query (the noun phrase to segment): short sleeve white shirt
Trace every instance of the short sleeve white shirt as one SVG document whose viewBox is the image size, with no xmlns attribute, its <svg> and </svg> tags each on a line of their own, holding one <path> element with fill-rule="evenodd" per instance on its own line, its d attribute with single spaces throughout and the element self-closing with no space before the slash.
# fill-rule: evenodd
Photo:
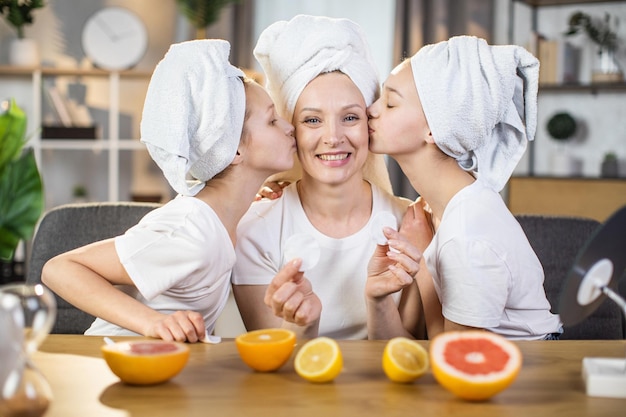
<svg viewBox="0 0 626 417">
<path fill-rule="evenodd" d="M 363 339 L 367 337 L 365 297 L 365 285 L 367 277 L 367 264 L 373 253 L 376 245 L 370 235 L 370 225 L 374 216 L 381 211 L 391 212 L 396 218 L 399 224 L 410 201 L 392 196 L 372 184 L 372 213 L 369 222 L 353 235 L 339 239 L 328 237 L 316 229 L 309 221 L 300 202 L 295 182 L 285 189 L 282 197 L 273 201 L 263 200 L 254 203 L 239 224 L 236 250 L 237 262 L 233 270 L 233 284 L 238 285 L 268 285 L 287 260 L 283 259 L 284 245 L 288 238 L 294 234 L 303 233 L 312 236 L 319 244 L 321 251 L 320 259 L 315 267 L 305 272 L 306 278 L 311 282 L 313 289 L 322 302 L 322 311 L 320 321 L 319 334 L 340 339 Z M 399 303 L 400 293 L 393 294 L 394 300 Z M 299 256 L 305 258 L 306 254 Z"/>
<path fill-rule="evenodd" d="M 203 315 L 207 331 L 212 332 L 216 320 L 226 303 L 230 289 L 230 274 L 235 261 L 235 254 L 229 235 L 217 215 L 209 205 L 194 197 L 179 196 L 163 206 L 149 213 L 135 226 L 122 235 L 115 238 L 115 248 L 122 264 L 136 286 L 120 288 L 150 308 L 168 314 L 181 310 L 197 311 Z M 97 318 L 85 334 L 90 335 L 134 335 L 135 333 Z"/>
<path fill-rule="evenodd" d="M 555 333 L 560 330 L 561 324 L 558 316 L 550 312 L 550 305 L 543 286 L 544 275 L 542 266 L 527 239 L 521 227 L 504 203 L 500 195 L 477 180 L 454 196 L 446 207 L 439 227 L 431 243 L 424 253 L 426 264 L 433 277 L 437 293 L 442 303 L 444 318 L 463 325 L 488 329 L 512 339 L 540 339 L 549 333 Z"/>
</svg>

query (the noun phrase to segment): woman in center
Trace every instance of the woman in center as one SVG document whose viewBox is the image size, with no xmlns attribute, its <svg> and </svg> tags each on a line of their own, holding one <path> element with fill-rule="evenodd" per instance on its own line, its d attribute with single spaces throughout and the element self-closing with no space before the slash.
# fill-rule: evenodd
<svg viewBox="0 0 626 417">
<path fill-rule="evenodd" d="M 263 31 L 253 52 L 268 78 L 266 86 L 281 115 L 294 124 L 298 159 L 301 166 L 301 177 L 285 188 L 281 199 L 256 201 L 242 219 L 238 228 L 237 262 L 233 271 L 234 295 L 247 330 L 274 327 L 287 327 L 304 337 L 327 336 L 340 339 L 387 338 L 393 335 L 420 337 L 422 327 L 418 289 L 413 278 L 418 271 L 421 253 L 396 230 L 411 201 L 392 195 L 384 160 L 368 151 L 367 107 L 376 99 L 380 88 L 377 71 L 361 28 L 351 20 L 299 15 L 288 21 L 275 22 Z M 395 221 L 385 231 L 386 244 L 378 245 L 372 237 L 383 226 L 374 226 L 384 211 Z M 401 312 L 402 328 L 389 330 L 381 324 L 388 308 Z M 301 248 L 290 239 L 293 235 L 310 239 L 310 244 Z M 398 280 L 393 291 L 387 289 L 388 280 Z"/>
</svg>

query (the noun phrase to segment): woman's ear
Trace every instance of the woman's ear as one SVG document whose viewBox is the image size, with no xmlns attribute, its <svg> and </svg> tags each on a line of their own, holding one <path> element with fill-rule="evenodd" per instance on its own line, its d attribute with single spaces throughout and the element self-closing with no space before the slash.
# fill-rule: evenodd
<svg viewBox="0 0 626 417">
<path fill-rule="evenodd" d="M 427 135 L 425 137 L 425 142 L 430 144 L 434 144 L 435 143 L 434 139 L 432 135 L 432 131 L 429 131 Z"/>
</svg>

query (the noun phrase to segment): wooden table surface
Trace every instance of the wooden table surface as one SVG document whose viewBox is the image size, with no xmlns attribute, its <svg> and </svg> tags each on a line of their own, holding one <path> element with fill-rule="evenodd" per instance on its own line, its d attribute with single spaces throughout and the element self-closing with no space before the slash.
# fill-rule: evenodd
<svg viewBox="0 0 626 417">
<path fill-rule="evenodd" d="M 50 383 L 55 397 L 44 417 L 101 416 L 144 416 L 149 417 L 172 416 L 318 416 L 322 417 L 337 416 L 519 416 L 531 417 L 626 416 L 626 399 L 589 397 L 585 393 L 581 372 L 583 357 L 625 357 L 626 341 L 547 341 L 517 342 L 523 353 L 524 363 L 518 379 L 507 389 L 486 402 L 473 403 L 458 399 L 437 384 L 430 371 L 412 384 L 399 384 L 389 381 L 381 369 L 381 359 L 385 341 L 339 341 L 344 357 L 344 371 L 333 383 L 314 384 L 301 379 L 294 371 L 293 358 L 279 371 L 272 373 L 258 373 L 251 370 L 239 359 L 234 341 L 228 340 L 216 345 L 192 344 L 190 361 L 181 373 L 164 384 L 146 387 L 124 385 L 109 369 L 99 353 L 103 338 L 78 335 L 50 335 L 34 356 L 34 361 Z M 429 342 L 421 342 L 426 348 Z"/>
</svg>

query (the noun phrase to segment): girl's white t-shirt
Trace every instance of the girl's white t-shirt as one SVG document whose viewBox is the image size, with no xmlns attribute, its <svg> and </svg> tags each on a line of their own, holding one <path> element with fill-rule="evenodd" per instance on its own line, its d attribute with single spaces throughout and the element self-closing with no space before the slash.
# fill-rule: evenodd
<svg viewBox="0 0 626 417">
<path fill-rule="evenodd" d="M 477 180 L 457 193 L 446 206 L 441 222 L 431 243 L 423 253 L 428 268 L 433 277 L 437 293 L 442 304 L 443 315 L 449 320 L 463 325 L 488 329 L 512 339 L 542 339 L 546 334 L 560 332 L 561 324 L 558 315 L 553 314 L 543 286 L 544 276 L 543 268 L 520 225 L 505 205 L 500 195 Z"/>
<path fill-rule="evenodd" d="M 168 315 L 182 309 L 202 313 L 207 331 L 212 332 L 215 323 L 227 301 L 230 289 L 230 274 L 235 261 L 235 253 L 230 237 L 217 215 L 209 205 L 194 197 L 179 196 L 163 206 L 150 212 L 135 226 L 129 229 L 126 233 L 115 238 L 115 248 L 122 264 L 136 286 L 120 286 L 121 289 L 152 309 Z M 98 318 L 84 334 L 90 335 L 135 335 L 135 333 Z"/>
</svg>

